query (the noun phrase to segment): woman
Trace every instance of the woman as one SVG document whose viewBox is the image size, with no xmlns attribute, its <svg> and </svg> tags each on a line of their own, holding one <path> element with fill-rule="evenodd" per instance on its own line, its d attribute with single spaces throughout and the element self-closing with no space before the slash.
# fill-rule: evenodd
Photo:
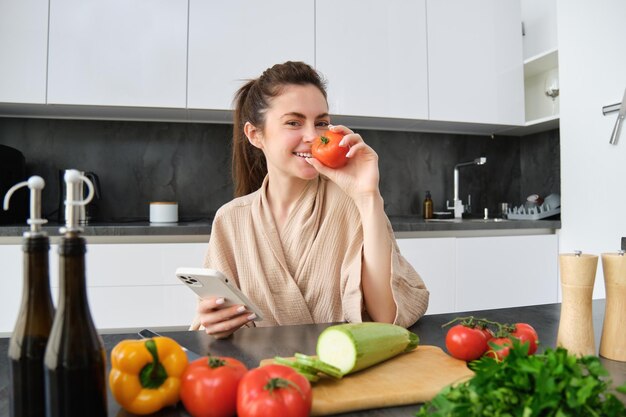
<svg viewBox="0 0 626 417">
<path fill-rule="evenodd" d="M 324 83 L 316 71 L 304 63 L 287 62 L 269 68 L 258 79 L 247 82 L 236 94 L 232 163 L 236 198 L 219 209 L 213 223 L 205 267 L 219 270 L 236 282 L 239 287 L 264 314 L 264 319 L 255 325 L 274 325 L 371 320 L 410 326 L 426 312 L 429 295 L 419 275 L 399 253 L 378 186 L 379 176 L 377 155 L 358 134 L 342 126 L 331 126 Z M 225 338 L 242 326 L 252 325 L 255 316 L 240 305 L 222 307 L 223 299 L 200 299 L 192 329 L 204 328 L 206 333 Z M 349 148 L 347 165 L 338 169 L 327 168 L 311 156 L 312 141 L 327 129 L 344 134 L 341 145 Z"/>
</svg>

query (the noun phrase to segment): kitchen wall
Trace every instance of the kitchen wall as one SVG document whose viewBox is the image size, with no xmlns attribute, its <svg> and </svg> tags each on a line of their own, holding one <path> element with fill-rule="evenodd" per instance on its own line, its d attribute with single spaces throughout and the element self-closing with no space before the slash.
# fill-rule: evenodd
<svg viewBox="0 0 626 417">
<path fill-rule="evenodd" d="M 95 172 L 99 177 L 102 189 L 102 199 L 97 203 L 102 220 L 132 221 L 148 219 L 148 201 L 169 200 L 179 201 L 180 219 L 190 221 L 210 218 L 218 208 L 233 197 L 230 177 L 230 147 L 231 125 L 214 124 L 0 118 L 0 143 L 17 148 L 25 155 L 29 174 L 40 174 L 46 181 L 43 211 L 51 220 L 55 219 L 58 206 L 58 169 L 73 168 Z M 494 138 L 477 136 L 371 130 L 358 130 L 379 155 L 382 191 L 388 215 L 421 215 L 422 202 L 426 189 L 431 191 L 436 211 L 444 211 L 446 199 L 453 199 L 453 168 L 456 163 L 470 161 L 479 156 L 487 156 L 487 165 L 463 167 L 460 171 L 460 196 L 465 203 L 469 193 L 472 197 L 473 213 L 482 217 L 484 207 L 494 215 L 499 202 L 519 205 L 528 194 L 537 193 L 544 196 L 553 192 L 560 193 L 559 130 L 519 138 L 500 136 Z"/>
<path fill-rule="evenodd" d="M 626 176 L 626 126 L 623 127 L 620 141 L 616 147 L 608 142 L 617 117 L 616 112 L 606 116 L 602 116 L 602 107 L 621 102 L 626 86 L 626 55 L 623 50 L 626 37 L 626 3 L 622 0 L 607 0 L 599 2 L 590 2 L 583 0 L 558 0 L 557 13 L 561 97 L 560 120 L 561 126 L 562 203 L 564 207 L 560 240 L 560 252 L 571 252 L 577 250 L 597 254 L 618 251 L 622 237 L 626 236 L 626 188 L 623 183 Z M 604 287 L 601 262 L 599 262 L 594 298 L 604 298 Z"/>
</svg>

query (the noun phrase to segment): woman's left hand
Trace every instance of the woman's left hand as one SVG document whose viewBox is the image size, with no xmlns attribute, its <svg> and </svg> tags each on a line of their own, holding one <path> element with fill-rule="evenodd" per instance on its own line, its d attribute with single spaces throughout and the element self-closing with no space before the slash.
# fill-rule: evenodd
<svg viewBox="0 0 626 417">
<path fill-rule="evenodd" d="M 348 162 L 345 166 L 337 169 L 330 168 L 313 158 L 307 158 L 307 161 L 321 174 L 327 177 L 336 184 L 348 195 L 356 201 L 360 197 L 375 195 L 379 194 L 379 179 L 378 156 L 374 150 L 366 144 L 360 134 L 354 132 L 344 126 L 339 125 L 335 126 L 330 126 L 329 130 L 345 135 L 340 144 L 350 148 L 347 154 Z"/>
</svg>

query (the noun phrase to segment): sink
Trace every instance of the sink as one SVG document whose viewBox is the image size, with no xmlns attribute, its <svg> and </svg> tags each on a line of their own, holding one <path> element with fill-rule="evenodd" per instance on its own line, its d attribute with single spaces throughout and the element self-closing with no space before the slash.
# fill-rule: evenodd
<svg viewBox="0 0 626 417">
<path fill-rule="evenodd" d="M 452 218 L 450 219 L 428 219 L 424 221 L 429 222 L 433 222 L 456 223 L 469 223 L 467 222 L 476 223 L 489 223 L 508 222 L 508 219 L 495 218 L 483 219 L 474 218 L 468 219 L 464 219 Z"/>
</svg>

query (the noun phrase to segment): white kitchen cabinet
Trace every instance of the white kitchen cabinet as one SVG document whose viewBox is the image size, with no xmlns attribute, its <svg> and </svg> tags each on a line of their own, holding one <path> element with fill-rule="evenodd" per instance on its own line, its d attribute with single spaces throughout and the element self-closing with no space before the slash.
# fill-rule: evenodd
<svg viewBox="0 0 626 417">
<path fill-rule="evenodd" d="M 86 270 L 89 304 L 96 327 L 100 330 L 122 328 L 188 326 L 194 317 L 197 297 L 176 278 L 175 271 L 177 267 L 201 267 L 208 244 L 203 243 L 147 244 L 88 244 L 86 258 Z M 12 332 L 19 308 L 21 298 L 23 277 L 21 245 L 0 245 L 0 258 L 3 268 L 3 275 L 0 280 L 0 334 Z M 52 245 L 50 252 L 50 278 L 52 295 L 56 305 L 59 289 L 58 266 L 58 245 Z"/>
<path fill-rule="evenodd" d="M 185 108 L 186 103 L 186 65 L 188 4 L 186 0 L 50 0 L 50 9 L 48 84 L 48 104 L 57 104 Z"/>
<path fill-rule="evenodd" d="M 426 314 L 437 314 L 455 311 L 455 270 L 456 238 L 410 238 L 396 240 L 403 256 L 415 269 L 419 273 L 430 293 L 429 304 Z"/>
<path fill-rule="evenodd" d="M 525 106 L 526 124 L 531 126 L 538 125 L 543 126 L 545 130 L 558 127 L 560 108 L 560 96 L 552 98 L 545 93 L 550 88 L 559 88 L 558 55 L 558 50 L 556 16 L 556 0 L 522 0 L 522 18 L 524 23 L 525 33 L 523 40 L 524 52 Z"/>
<path fill-rule="evenodd" d="M 521 0 L 521 13 L 524 26 L 523 46 L 524 60 L 544 54 L 547 51 L 558 50 L 556 0 Z"/>
<path fill-rule="evenodd" d="M 519 0 L 504 1 L 498 0 L 427 0 L 429 101 L 430 119 L 434 120 L 509 125 L 523 125 L 525 121 L 524 112 L 524 95 L 521 8 Z"/>
<path fill-rule="evenodd" d="M 0 265 L 2 265 L 2 273 L 0 276 L 0 335 L 12 332 L 14 327 L 20 306 L 22 296 L 23 280 L 22 251 L 20 245 L 0 245 Z"/>
<path fill-rule="evenodd" d="M 457 238 L 456 257 L 456 311 L 462 311 L 510 307 L 558 302 L 557 295 L 559 283 L 558 274 L 558 235 L 530 235 L 523 236 L 483 237 Z"/>
<path fill-rule="evenodd" d="M 265 69 L 273 65 L 287 61 L 302 61 L 314 66 L 314 0 L 294 2 L 289 0 L 268 0 L 264 1 L 246 0 L 216 1 L 190 0 L 189 31 L 189 74 L 187 106 L 192 109 L 211 109 L 224 110 L 231 109 L 235 92 L 243 85 L 246 80 L 259 77 Z"/>
<path fill-rule="evenodd" d="M 129 329 L 150 328 L 156 330 L 165 327 L 175 327 L 183 330 L 190 325 L 195 315 L 197 298 L 192 291 L 182 285 L 174 285 L 168 286 L 158 285 L 156 286 L 101 287 L 88 287 L 88 294 L 91 313 L 97 328 L 102 331 L 113 329 Z"/>
<path fill-rule="evenodd" d="M 86 263 L 88 291 L 91 310 L 97 329 L 106 329 L 142 327 L 188 326 L 194 317 L 197 297 L 176 278 L 175 271 L 178 266 L 201 267 L 208 243 L 176 243 L 174 244 L 88 244 Z"/>
<path fill-rule="evenodd" d="M 541 304 L 558 302 L 558 236 L 553 234 L 542 235 L 430 238 L 408 238 L 396 239 L 402 254 L 413 266 L 423 279 L 430 292 L 430 304 L 426 314 L 433 314 Z"/>
<path fill-rule="evenodd" d="M 328 80 L 329 107 L 332 114 L 391 118 L 428 119 L 428 90 L 426 20 L 426 0 L 341 0 L 317 0 L 315 25 L 316 41 L 316 67 Z"/>
<path fill-rule="evenodd" d="M 9 103 L 45 103 L 46 97 L 46 85 L 48 26 L 48 0 L 0 0 L 0 102 Z"/>
</svg>

